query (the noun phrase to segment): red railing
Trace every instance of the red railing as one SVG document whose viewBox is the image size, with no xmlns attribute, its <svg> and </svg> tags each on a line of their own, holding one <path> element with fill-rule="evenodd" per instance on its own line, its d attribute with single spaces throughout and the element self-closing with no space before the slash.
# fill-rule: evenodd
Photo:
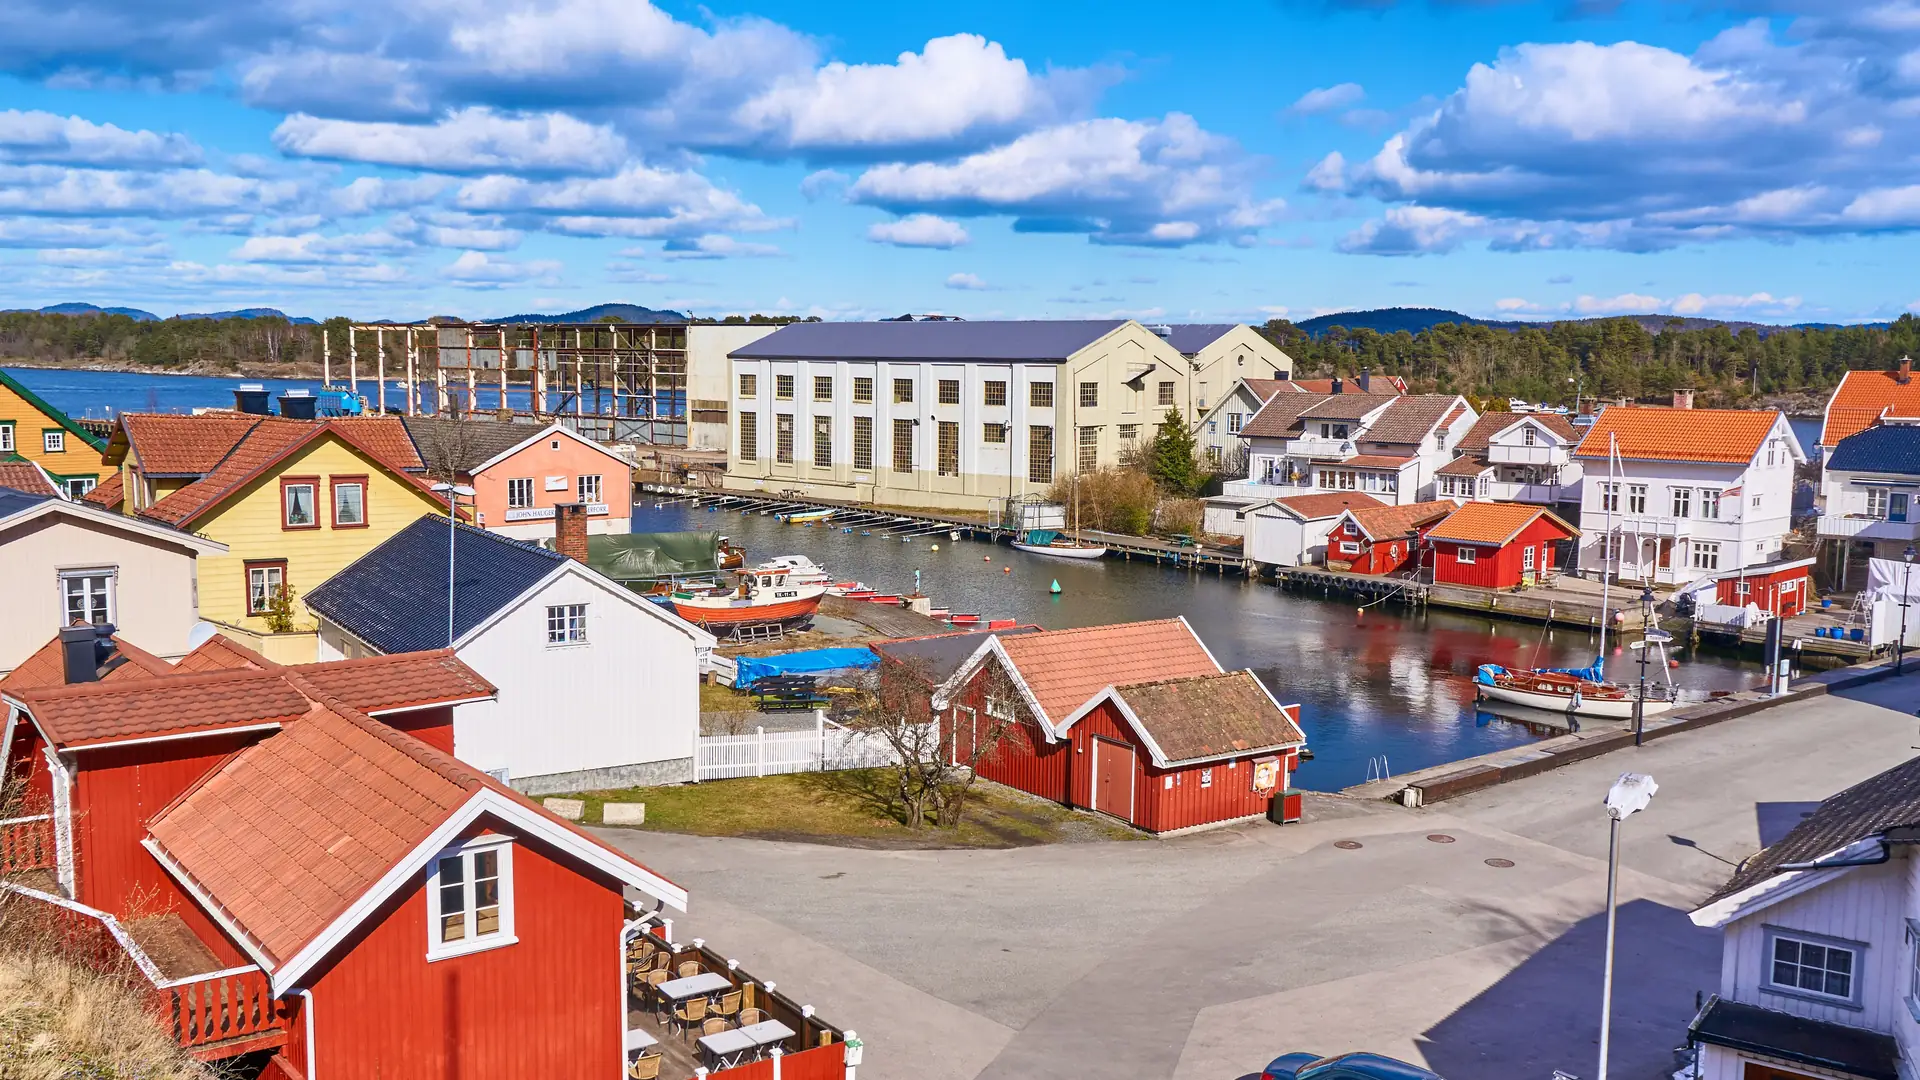
<svg viewBox="0 0 1920 1080">
<path fill-rule="evenodd" d="M 227 1040 L 285 1030 L 288 1006 L 272 996 L 268 976 L 257 968 L 221 974 L 157 990 L 162 1020 L 172 1028 L 178 1045 L 191 1050 Z"/>
<path fill-rule="evenodd" d="M 36 817 L 12 819 L 0 824 L 0 874 L 31 870 L 56 868 L 57 860 L 53 823 L 50 814 Z"/>
</svg>

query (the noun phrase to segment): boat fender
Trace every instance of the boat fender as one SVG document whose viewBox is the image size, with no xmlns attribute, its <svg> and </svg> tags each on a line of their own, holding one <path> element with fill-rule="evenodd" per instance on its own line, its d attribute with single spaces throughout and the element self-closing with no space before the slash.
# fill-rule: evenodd
<svg viewBox="0 0 1920 1080">
<path fill-rule="evenodd" d="M 1003 573 L 1010 574 L 1011 572 L 1011 567 L 1003 567 Z"/>
</svg>

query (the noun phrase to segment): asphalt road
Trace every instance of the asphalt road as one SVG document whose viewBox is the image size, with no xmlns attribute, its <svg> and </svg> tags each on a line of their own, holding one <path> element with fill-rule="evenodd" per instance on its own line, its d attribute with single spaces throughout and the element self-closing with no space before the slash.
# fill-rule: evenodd
<svg viewBox="0 0 1920 1080">
<path fill-rule="evenodd" d="M 1693 927 L 1685 914 L 1760 845 L 1761 828 L 1789 828 L 1804 807 L 1916 753 L 1919 676 L 1780 708 L 1420 810 L 1316 796 L 1299 826 L 1241 826 L 1162 841 L 1076 844 L 1002 851 L 883 851 L 608 830 L 603 835 L 692 890 L 693 906 L 674 936 L 701 936 L 868 1042 L 862 1080 L 1043 1080 L 1092 1077 L 1234 1080 L 1283 1052 L 1369 1049 L 1424 1062 L 1450 1080 L 1548 1080 L 1554 1068 L 1593 1076 L 1598 1026 L 1607 826 L 1599 801 L 1619 771 L 1651 772 L 1662 791 L 1625 829 L 1612 1075 L 1647 1080 L 1668 1071 L 1698 993 L 1718 986 L 1719 936 Z"/>
</svg>

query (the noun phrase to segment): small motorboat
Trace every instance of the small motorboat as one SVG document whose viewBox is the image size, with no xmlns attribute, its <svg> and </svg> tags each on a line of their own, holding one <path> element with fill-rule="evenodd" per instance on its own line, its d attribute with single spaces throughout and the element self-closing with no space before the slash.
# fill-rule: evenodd
<svg viewBox="0 0 1920 1080">
<path fill-rule="evenodd" d="M 811 622 L 826 591 L 822 584 L 803 584 L 793 581 L 781 570 L 740 571 L 740 583 L 735 589 L 713 584 L 682 583 L 669 595 L 676 614 L 721 636 L 727 636 L 744 629 L 778 626 L 784 629 L 795 629 Z"/>
<path fill-rule="evenodd" d="M 825 520 L 833 515 L 836 511 L 831 508 L 801 511 L 780 515 L 776 515 L 778 520 L 791 524 L 802 524 Z"/>
<path fill-rule="evenodd" d="M 1478 693 L 1483 697 L 1548 711 L 1603 718 L 1632 719 L 1637 695 L 1634 689 L 1601 680 L 1599 666 L 1581 669 L 1509 669 L 1496 664 L 1484 664 L 1477 669 L 1474 681 Z M 1679 703 L 1671 697 L 1648 696 L 1642 716 L 1653 716 L 1669 711 Z"/>
</svg>

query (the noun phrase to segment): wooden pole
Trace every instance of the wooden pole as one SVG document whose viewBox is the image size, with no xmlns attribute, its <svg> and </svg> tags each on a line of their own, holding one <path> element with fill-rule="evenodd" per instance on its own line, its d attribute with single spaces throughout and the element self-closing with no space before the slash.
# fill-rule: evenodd
<svg viewBox="0 0 1920 1080">
<path fill-rule="evenodd" d="M 383 416 L 386 412 L 386 403 L 387 383 L 385 372 L 384 327 L 376 330 L 377 371 L 378 383 L 377 396 L 378 410 Z"/>
<path fill-rule="evenodd" d="M 407 332 L 406 361 L 406 415 L 411 416 L 416 415 L 417 392 L 416 371 L 416 344 L 415 331 L 410 328 Z"/>
<path fill-rule="evenodd" d="M 509 351 L 506 331 L 502 329 L 499 333 L 500 350 L 500 368 L 499 409 L 503 415 L 509 411 L 508 386 Z"/>
<path fill-rule="evenodd" d="M 321 335 L 323 350 L 323 387 L 331 384 L 330 340 L 328 332 L 323 324 Z"/>
<path fill-rule="evenodd" d="M 358 396 L 357 375 L 357 335 L 354 328 L 350 325 L 349 332 L 350 390 L 353 395 Z"/>
</svg>

